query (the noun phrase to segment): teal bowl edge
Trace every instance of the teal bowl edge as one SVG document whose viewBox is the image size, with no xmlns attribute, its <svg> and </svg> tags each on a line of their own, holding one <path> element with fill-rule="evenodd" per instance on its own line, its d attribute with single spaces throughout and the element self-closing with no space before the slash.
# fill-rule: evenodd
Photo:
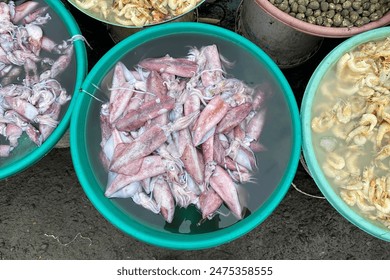
<svg viewBox="0 0 390 280">
<path fill-rule="evenodd" d="M 312 75 L 306 87 L 302 101 L 301 108 L 302 136 L 302 147 L 304 157 L 311 175 L 317 185 L 329 203 L 345 218 L 350 222 L 365 232 L 382 240 L 390 242 L 390 231 L 377 226 L 358 214 L 343 201 L 328 182 L 317 161 L 315 153 L 312 145 L 311 126 L 311 105 L 313 101 L 315 93 L 312 89 L 317 89 L 323 77 L 334 63 L 340 59 L 342 55 L 359 45 L 370 41 L 383 39 L 390 36 L 390 27 L 384 27 L 368 31 L 352 37 L 341 43 L 326 56 L 318 66 Z"/>
<path fill-rule="evenodd" d="M 26 169 L 36 163 L 52 149 L 65 133 L 69 126 L 71 117 L 72 111 L 76 102 L 78 89 L 79 89 L 87 73 L 87 56 L 84 42 L 78 40 L 74 41 L 75 54 L 77 63 L 76 67 L 77 71 L 76 76 L 76 82 L 70 103 L 65 114 L 56 128 L 41 146 L 35 149 L 25 157 L 5 167 L 0 167 L 0 180 L 16 174 Z M 71 36 L 77 35 L 81 33 L 76 21 L 61 1 L 51 0 L 44 0 L 57 14 L 62 20 Z"/>
<path fill-rule="evenodd" d="M 149 244 L 170 249 L 181 249 L 190 250 L 210 248 L 232 241 L 251 231 L 268 217 L 279 204 L 287 192 L 297 169 L 301 148 L 301 129 L 299 113 L 295 98 L 289 84 L 276 64 L 260 49 L 254 44 L 240 35 L 223 28 L 201 23 L 187 23 L 172 23 L 151 27 L 141 31 L 127 38 L 108 51 L 94 67 L 87 76 L 82 86 L 83 89 L 94 93 L 95 89 L 91 84 L 99 84 L 101 80 L 122 57 L 128 51 L 154 38 L 170 35 L 184 33 L 199 34 L 229 39 L 236 44 L 244 47 L 266 65 L 268 69 L 276 78 L 285 94 L 291 116 L 293 133 L 291 157 L 281 182 L 264 204 L 256 211 L 243 220 L 231 226 L 214 232 L 192 235 L 161 232 L 154 228 L 146 226 L 136 220 L 123 217 L 124 213 L 115 206 L 104 196 L 103 192 L 96 192 L 93 186 L 98 184 L 88 164 L 88 156 L 84 148 L 87 144 L 85 136 L 85 123 L 80 120 L 86 119 L 86 113 L 91 102 L 91 97 L 84 95 L 78 99 L 72 116 L 70 136 L 72 160 L 79 180 L 87 196 L 98 211 L 117 228 L 129 235 Z M 97 81 L 96 76 L 102 77 Z"/>
</svg>

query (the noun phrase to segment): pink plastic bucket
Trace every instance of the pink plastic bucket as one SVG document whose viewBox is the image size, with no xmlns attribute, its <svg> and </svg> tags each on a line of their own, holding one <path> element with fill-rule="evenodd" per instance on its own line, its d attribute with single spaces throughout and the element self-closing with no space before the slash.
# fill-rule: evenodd
<svg viewBox="0 0 390 280">
<path fill-rule="evenodd" d="M 384 26 L 390 24 L 390 12 L 387 12 L 383 17 L 376 21 L 374 21 L 360 27 L 350 27 L 352 28 L 344 27 L 328 27 L 311 24 L 297 19 L 282 11 L 276 7 L 267 0 L 253 0 L 268 14 L 274 18 L 288 26 L 304 33 L 316 36 L 332 38 L 343 38 L 350 37 L 357 34 L 373 29 Z"/>
</svg>

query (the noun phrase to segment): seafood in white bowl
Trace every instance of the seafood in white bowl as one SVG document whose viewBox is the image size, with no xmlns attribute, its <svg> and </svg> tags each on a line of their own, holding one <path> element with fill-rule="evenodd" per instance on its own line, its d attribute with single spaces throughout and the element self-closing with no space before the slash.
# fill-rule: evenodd
<svg viewBox="0 0 390 280">
<path fill-rule="evenodd" d="M 175 19 L 193 10 L 205 0 L 121 0 L 69 0 L 70 3 L 93 17 L 110 24 L 128 27 L 141 27 L 148 26 L 165 22 Z"/>
</svg>

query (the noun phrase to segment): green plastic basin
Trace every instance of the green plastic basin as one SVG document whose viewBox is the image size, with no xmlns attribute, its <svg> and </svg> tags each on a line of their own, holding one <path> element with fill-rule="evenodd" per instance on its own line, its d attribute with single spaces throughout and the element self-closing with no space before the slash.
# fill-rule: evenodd
<svg viewBox="0 0 390 280">
<path fill-rule="evenodd" d="M 294 96 L 287 81 L 275 63 L 260 49 L 248 40 L 228 30 L 216 26 L 198 23 L 170 23 L 149 28 L 127 38 L 112 48 L 93 68 L 87 76 L 82 86 L 83 91 L 90 93 L 79 97 L 72 116 L 70 136 L 72 160 L 79 180 L 86 194 L 94 206 L 106 219 L 123 232 L 147 243 L 162 247 L 176 249 L 199 249 L 217 246 L 233 240 L 252 230 L 268 217 L 284 197 L 294 177 L 298 163 L 301 145 L 301 132 L 299 114 Z M 93 95 L 100 99 L 106 100 L 114 66 L 120 60 L 130 69 L 142 59 L 149 57 L 160 57 L 168 54 L 175 58 L 187 55 L 190 46 L 199 47 L 215 43 L 224 57 L 236 64 L 227 73 L 251 85 L 260 84 L 272 94 L 267 104 L 269 108 L 266 123 L 261 138 L 262 143 L 268 150 L 257 154 L 259 169 L 255 175 L 256 183 L 244 186 L 249 193 L 248 206 L 251 212 L 241 221 L 232 221 L 232 215 L 225 217 L 220 214 L 198 226 L 201 214 L 193 207 L 176 209 L 174 220 L 171 224 L 165 223 L 162 216 L 150 213 L 133 203 L 131 199 L 109 199 L 104 196 L 107 179 L 107 174 L 99 159 L 101 135 L 99 115 L 101 103 L 89 95 Z"/>
<path fill-rule="evenodd" d="M 71 64 L 65 73 L 61 74 L 60 80 L 65 81 L 63 85 L 66 89 L 67 93 L 73 97 L 69 102 L 62 106 L 58 125 L 55 129 L 42 145 L 38 147 L 26 136 L 22 135 L 18 146 L 12 151 L 10 156 L 6 158 L 0 158 L 0 180 L 18 173 L 32 165 L 42 158 L 52 149 L 65 133 L 69 126 L 72 111 L 76 102 L 78 91 L 85 76 L 87 71 L 87 59 L 85 46 L 83 41 L 79 40 L 74 40 L 74 53 Z M 58 43 L 62 43 L 62 40 L 70 39 L 73 35 L 81 34 L 78 25 L 73 17 L 60 1 L 54 0 L 47 0 L 45 1 L 35 1 L 42 5 L 47 5 L 51 8 L 47 11 L 52 17 L 48 24 L 42 27 L 44 34 L 53 40 Z M 16 1 L 17 6 L 23 1 Z"/>
<path fill-rule="evenodd" d="M 319 188 L 331 205 L 343 216 L 349 221 L 364 231 L 382 240 L 390 241 L 390 230 L 381 225 L 370 220 L 354 210 L 344 202 L 336 192 L 325 176 L 318 162 L 313 145 L 312 138 L 311 121 L 312 117 L 311 114 L 312 104 L 317 90 L 323 78 L 329 69 L 333 67 L 338 60 L 346 53 L 361 44 L 371 41 L 383 39 L 390 36 L 390 27 L 383 27 L 378 29 L 365 32 L 350 38 L 339 45 L 326 56 L 316 69 L 307 85 L 302 102 L 301 108 L 301 112 L 303 140 L 303 153 L 311 175 Z"/>
</svg>

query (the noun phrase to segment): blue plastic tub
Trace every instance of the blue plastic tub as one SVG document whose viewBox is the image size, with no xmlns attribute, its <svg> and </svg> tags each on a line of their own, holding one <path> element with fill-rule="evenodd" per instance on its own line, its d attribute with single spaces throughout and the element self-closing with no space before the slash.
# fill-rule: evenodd
<svg viewBox="0 0 390 280">
<path fill-rule="evenodd" d="M 311 175 L 319 188 L 331 205 L 343 216 L 349 221 L 366 232 L 382 240 L 390 241 L 390 229 L 365 217 L 360 213 L 349 206 L 343 201 L 327 179 L 318 162 L 313 145 L 312 131 L 311 127 L 312 113 L 312 104 L 319 85 L 329 69 L 333 67 L 338 60 L 346 53 L 361 44 L 386 38 L 390 36 L 390 27 L 385 27 L 365 32 L 350 38 L 339 45 L 324 58 L 313 74 L 306 88 L 302 102 L 301 109 L 302 128 L 303 138 L 303 153 Z"/>
<path fill-rule="evenodd" d="M 104 79 L 111 76 L 114 65 L 121 60 L 129 69 L 145 57 L 159 57 L 169 54 L 174 57 L 186 56 L 190 46 L 199 47 L 215 43 L 222 54 L 230 61 L 235 61 L 234 67 L 227 70 L 229 74 L 251 85 L 265 83 L 273 94 L 269 101 L 269 111 L 261 142 L 269 149 L 258 155 L 260 169 L 255 175 L 256 183 L 245 186 L 250 193 L 249 206 L 252 212 L 240 221 L 232 221 L 232 215 L 227 218 L 219 215 L 199 226 L 200 214 L 194 207 L 183 209 L 176 209 L 174 220 L 168 225 L 161 216 L 151 213 L 134 204 L 131 200 L 118 200 L 105 198 L 104 192 L 107 181 L 107 174 L 99 159 L 101 135 L 99 118 L 101 103 L 87 94 L 80 96 L 74 109 L 71 125 L 71 153 L 76 173 L 87 196 L 98 211 L 110 222 L 125 233 L 145 242 L 158 246 L 176 249 L 199 249 L 217 246 L 231 241 L 247 233 L 263 222 L 278 205 L 288 190 L 297 169 L 301 145 L 301 132 L 299 115 L 295 98 L 287 81 L 275 63 L 260 49 L 248 40 L 228 30 L 216 26 L 198 23 L 170 23 L 149 28 L 127 38 L 112 48 L 93 68 L 82 85 L 83 90 L 101 99 L 108 99 L 97 87 L 104 91 L 110 83 Z"/>
<path fill-rule="evenodd" d="M 25 136 L 19 141 L 19 145 L 12 151 L 10 156 L 5 158 L 0 158 L 0 180 L 18 173 L 34 164 L 48 153 L 54 147 L 64 134 L 69 127 L 72 112 L 78 95 L 78 91 L 87 72 L 87 56 L 84 42 L 81 40 L 74 40 L 74 53 L 71 64 L 68 70 L 62 79 L 66 84 L 64 84 L 68 94 L 72 96 L 72 99 L 62 106 L 58 125 L 48 138 L 39 147 Z M 61 2 L 56 0 L 48 0 L 44 1 L 35 1 L 42 5 L 49 5 L 48 11 L 52 18 L 49 23 L 42 27 L 44 34 L 56 42 L 60 43 L 64 40 L 70 39 L 72 36 L 81 34 L 80 30 L 74 18 Z M 22 1 L 16 1 L 17 4 Z"/>
</svg>

